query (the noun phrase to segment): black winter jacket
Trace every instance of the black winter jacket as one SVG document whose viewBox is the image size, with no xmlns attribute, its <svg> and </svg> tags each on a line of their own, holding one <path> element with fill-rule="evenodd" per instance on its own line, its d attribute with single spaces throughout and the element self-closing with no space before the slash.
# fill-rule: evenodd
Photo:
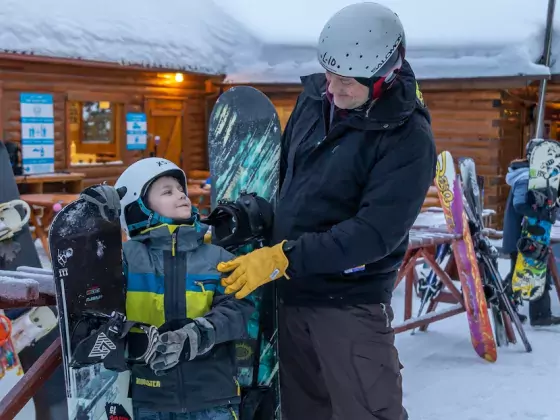
<svg viewBox="0 0 560 420">
<path fill-rule="evenodd" d="M 429 116 L 410 66 L 406 62 L 394 85 L 368 110 L 336 111 L 331 125 L 331 104 L 325 93 L 326 81 L 324 74 L 316 74 L 301 78 L 304 89 L 288 122 L 282 139 L 281 186 L 275 217 L 274 243 L 288 239 L 289 280 L 283 279 L 278 282 L 280 297 L 285 303 L 314 304 L 389 303 L 396 276 L 408 245 L 408 232 L 420 211 L 429 187 L 433 182 L 437 157 Z"/>
</svg>

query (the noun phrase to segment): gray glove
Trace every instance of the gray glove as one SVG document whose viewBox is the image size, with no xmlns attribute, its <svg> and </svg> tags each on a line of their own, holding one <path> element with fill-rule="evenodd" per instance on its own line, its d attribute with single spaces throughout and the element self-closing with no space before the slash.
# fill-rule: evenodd
<svg viewBox="0 0 560 420">
<path fill-rule="evenodd" d="M 121 211 L 120 198 L 119 194 L 115 188 L 105 184 L 97 185 L 86 188 L 79 196 L 83 199 L 98 206 L 101 216 L 106 220 L 110 220 L 119 217 Z"/>
<path fill-rule="evenodd" d="M 156 375 L 162 375 L 168 370 L 176 366 L 182 360 L 191 360 L 210 351 L 215 343 L 215 330 L 212 324 L 203 317 L 197 319 L 178 330 L 161 333 L 158 342 L 155 346 L 155 352 L 149 364 Z"/>
</svg>

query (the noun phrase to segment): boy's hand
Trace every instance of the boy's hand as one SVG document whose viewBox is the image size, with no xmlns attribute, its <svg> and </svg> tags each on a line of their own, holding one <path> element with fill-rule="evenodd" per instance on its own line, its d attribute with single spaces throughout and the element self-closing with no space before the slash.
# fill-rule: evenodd
<svg viewBox="0 0 560 420">
<path fill-rule="evenodd" d="M 120 198 L 119 194 L 115 188 L 111 186 L 102 184 L 104 185 L 97 185 L 86 188 L 79 196 L 83 199 L 98 206 L 101 216 L 106 220 L 112 219 L 115 214 L 118 219 L 121 211 Z"/>
<path fill-rule="evenodd" d="M 198 318 L 177 330 L 165 332 L 160 334 L 158 342 L 155 347 L 155 354 L 149 364 L 156 375 L 162 375 L 168 370 L 173 368 L 183 360 L 192 360 L 196 357 L 210 351 L 215 342 L 215 331 L 213 326 L 210 322 L 203 318 Z M 165 324 L 161 327 L 165 328 Z"/>
<path fill-rule="evenodd" d="M 217 266 L 217 270 L 223 273 L 234 271 L 227 277 L 222 278 L 221 283 L 226 288 L 224 293 L 229 294 L 236 292 L 235 297 L 238 299 L 243 299 L 259 287 L 267 283 L 278 279 L 283 276 L 289 278 L 286 274 L 289 262 L 282 248 L 284 241 L 272 247 L 266 247 L 258 249 L 246 255 L 239 257 L 227 262 L 222 262 Z"/>
</svg>

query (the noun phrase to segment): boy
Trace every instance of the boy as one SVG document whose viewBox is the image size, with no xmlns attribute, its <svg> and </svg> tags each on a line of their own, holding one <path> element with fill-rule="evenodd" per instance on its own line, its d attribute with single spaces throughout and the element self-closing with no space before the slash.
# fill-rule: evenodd
<svg viewBox="0 0 560 420">
<path fill-rule="evenodd" d="M 121 201 L 121 223 L 130 238 L 123 246 L 127 291 L 126 311 L 128 320 L 159 326 L 160 336 L 155 353 L 149 360 L 149 365 L 133 365 L 131 369 L 131 396 L 133 403 L 135 420 L 226 420 L 238 418 L 240 395 L 236 380 L 235 347 L 233 340 L 247 338 L 246 325 L 254 308 L 249 300 L 239 300 L 224 294 L 219 285 L 220 276 L 215 267 L 219 262 L 230 260 L 233 256 L 221 248 L 202 242 L 208 227 L 198 224 L 198 214 L 186 194 L 186 177 L 183 171 L 170 161 L 160 158 L 147 158 L 139 161 L 127 168 L 115 184 L 115 188 L 103 185 L 94 187 L 94 194 L 102 195 L 107 203 L 114 202 L 117 188 L 126 187 L 126 192 Z M 128 337 L 129 356 L 135 357 L 147 347 L 145 334 L 131 332 Z"/>
<path fill-rule="evenodd" d="M 503 235 L 502 252 L 510 255 L 511 268 L 506 280 L 511 284 L 512 279 L 518 254 L 517 242 L 521 236 L 523 217 L 534 215 L 533 209 L 527 201 L 527 197 L 529 173 L 529 161 L 532 150 L 539 140 L 534 138 L 527 144 L 526 151 L 527 159 L 520 159 L 512 161 L 509 167 L 506 177 L 506 182 L 511 188 L 507 201 L 503 227 Z M 530 324 L 533 326 L 547 326 L 560 324 L 560 317 L 552 316 L 551 311 L 551 303 L 550 296 L 548 291 L 551 286 L 551 276 L 547 269 L 546 279 L 547 283 L 547 290 L 539 300 L 529 302 L 529 312 Z M 520 317 L 524 321 L 526 317 Z"/>
</svg>

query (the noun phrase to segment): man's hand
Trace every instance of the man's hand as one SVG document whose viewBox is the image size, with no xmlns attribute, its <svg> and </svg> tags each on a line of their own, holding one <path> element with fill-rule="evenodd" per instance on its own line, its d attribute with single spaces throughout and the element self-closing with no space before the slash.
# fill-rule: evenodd
<svg viewBox="0 0 560 420">
<path fill-rule="evenodd" d="M 243 299 L 259 287 L 267 283 L 278 279 L 283 276 L 289 279 L 286 273 L 289 262 L 282 248 L 284 241 L 272 247 L 265 247 L 254 251 L 248 254 L 229 261 L 218 264 L 217 270 L 223 273 L 232 272 L 228 277 L 222 278 L 221 283 L 226 288 L 224 293 L 229 294 L 237 292 L 234 296 L 238 299 Z"/>
</svg>

